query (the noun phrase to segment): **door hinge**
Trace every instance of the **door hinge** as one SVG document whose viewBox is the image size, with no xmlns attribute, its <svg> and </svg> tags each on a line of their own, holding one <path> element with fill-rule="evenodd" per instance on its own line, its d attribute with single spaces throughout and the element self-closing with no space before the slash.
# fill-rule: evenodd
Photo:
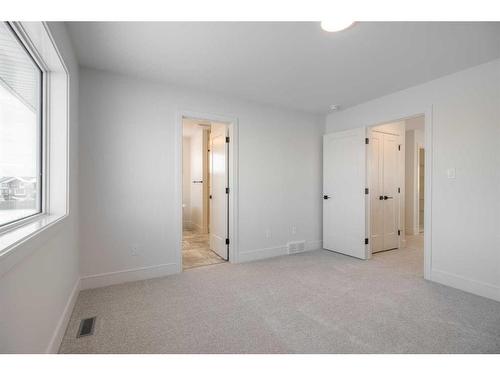
<svg viewBox="0 0 500 375">
<path fill-rule="evenodd" d="M 401 145 L 398 145 L 398 151 L 402 150 L 401 149 Z"/>
<path fill-rule="evenodd" d="M 212 199 L 212 195 L 209 195 L 209 199 Z"/>
<path fill-rule="evenodd" d="M 230 137 L 227 136 L 225 139 L 225 142 L 228 143 L 230 142 Z"/>
<path fill-rule="evenodd" d="M 398 230 L 398 236 L 400 236 L 400 230 Z"/>
<path fill-rule="evenodd" d="M 365 138 L 365 144 L 369 144 L 369 138 Z"/>
<path fill-rule="evenodd" d="M 225 190 L 226 194 L 229 194 L 229 188 L 226 188 Z"/>
<path fill-rule="evenodd" d="M 398 186 L 398 193 L 400 193 L 400 188 Z"/>
<path fill-rule="evenodd" d="M 230 242 L 229 238 L 226 238 L 225 243 L 227 245 L 231 244 L 230 243 Z"/>
<path fill-rule="evenodd" d="M 369 239 L 367 238 L 365 238 L 365 243 L 364 241 L 365 245 L 369 244 Z"/>
<path fill-rule="evenodd" d="M 369 194 L 369 188 L 365 188 L 365 194 Z"/>
</svg>

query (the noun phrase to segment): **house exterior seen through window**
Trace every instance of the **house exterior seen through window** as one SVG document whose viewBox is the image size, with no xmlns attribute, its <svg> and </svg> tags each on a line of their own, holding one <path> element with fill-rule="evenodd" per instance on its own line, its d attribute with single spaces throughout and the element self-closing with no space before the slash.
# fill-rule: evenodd
<svg viewBox="0 0 500 375">
<path fill-rule="evenodd" d="M 42 141 L 41 100 L 42 72 L 31 56 L 7 23 L 0 23 L 0 227 L 37 214 L 42 212 Z"/>
</svg>

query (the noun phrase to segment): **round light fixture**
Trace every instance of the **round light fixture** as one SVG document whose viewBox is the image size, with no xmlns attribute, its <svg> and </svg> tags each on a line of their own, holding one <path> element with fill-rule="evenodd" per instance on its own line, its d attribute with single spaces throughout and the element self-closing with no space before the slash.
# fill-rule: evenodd
<svg viewBox="0 0 500 375">
<path fill-rule="evenodd" d="M 340 108 L 340 106 L 335 104 L 334 105 L 330 105 L 330 110 L 333 111 L 338 111 Z"/>
<path fill-rule="evenodd" d="M 354 22 L 355 21 L 349 20 L 336 19 L 336 20 L 321 21 L 321 25 L 322 29 L 328 32 L 336 32 L 344 30 L 350 27 Z"/>
</svg>

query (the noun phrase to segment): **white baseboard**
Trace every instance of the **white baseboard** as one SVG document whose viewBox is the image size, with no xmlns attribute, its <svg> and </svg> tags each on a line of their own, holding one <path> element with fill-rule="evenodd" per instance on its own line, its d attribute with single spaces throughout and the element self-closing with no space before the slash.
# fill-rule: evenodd
<svg viewBox="0 0 500 375">
<path fill-rule="evenodd" d="M 317 240 L 313 241 L 306 241 L 306 251 L 312 251 L 316 250 L 323 249 L 323 241 L 321 240 Z"/>
<path fill-rule="evenodd" d="M 58 353 L 59 349 L 72 313 L 80 290 L 80 278 L 75 283 L 64 309 L 59 320 L 53 335 L 45 352 L 49 354 L 54 354 Z"/>
<path fill-rule="evenodd" d="M 100 274 L 83 277 L 76 281 L 50 341 L 46 349 L 46 353 L 53 354 L 58 353 L 59 349 L 72 313 L 80 290 L 89 289 L 112 285 L 132 281 L 144 280 L 174 274 L 179 272 L 179 266 L 174 263 L 154 266 Z"/>
<path fill-rule="evenodd" d="M 273 247 L 248 251 L 239 253 L 238 258 L 238 262 L 240 263 L 252 261 L 269 258 L 275 257 L 283 255 L 287 255 L 287 246 L 276 246 L 278 247 Z"/>
<path fill-rule="evenodd" d="M 500 302 L 500 287 L 488 283 L 484 283 L 476 280 L 469 279 L 444 271 L 433 269 L 431 272 L 431 281 L 439 283 L 477 295 L 495 300 Z"/>
<path fill-rule="evenodd" d="M 128 282 L 156 278 L 178 273 L 179 271 L 179 265 L 175 263 L 169 263 L 152 266 L 118 271 L 86 276 L 81 278 L 81 290 L 91 289 Z"/>
<path fill-rule="evenodd" d="M 239 253 L 238 258 L 238 263 L 242 263 L 252 261 L 264 259 L 285 255 L 289 255 L 288 250 L 286 244 L 281 246 L 273 247 L 253 250 Z M 306 241 L 306 247 L 305 251 L 311 251 L 315 250 L 322 249 L 322 240 L 317 240 L 313 241 Z"/>
</svg>

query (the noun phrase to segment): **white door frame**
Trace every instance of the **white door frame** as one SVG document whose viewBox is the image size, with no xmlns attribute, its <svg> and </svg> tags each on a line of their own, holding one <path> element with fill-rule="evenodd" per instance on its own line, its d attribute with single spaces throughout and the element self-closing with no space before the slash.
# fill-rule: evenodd
<svg viewBox="0 0 500 375">
<path fill-rule="evenodd" d="M 424 116 L 425 150 L 425 156 L 424 189 L 425 193 L 424 208 L 424 278 L 431 281 L 432 257 L 432 164 L 432 159 L 433 147 L 432 142 L 433 130 L 432 123 L 433 119 L 432 114 L 432 105 L 422 111 L 402 116 L 398 118 L 389 119 L 373 124 L 366 125 L 368 128 L 394 122 L 402 121 L 419 116 Z M 369 201 L 369 196 L 367 196 L 367 203 L 366 224 L 367 238 L 371 238 L 370 225 L 370 217 L 371 215 Z M 369 164 L 367 159 L 367 184 L 368 182 Z M 369 257 L 371 257 L 371 246 L 368 246 Z M 366 157 L 369 158 L 369 152 Z"/>
<path fill-rule="evenodd" d="M 238 119 L 235 117 L 199 111 L 185 110 L 179 110 L 176 112 L 175 125 L 174 163 L 175 161 L 174 196 L 176 216 L 174 232 L 177 239 L 175 251 L 177 255 L 178 268 L 178 272 L 182 272 L 182 154 L 183 118 L 190 118 L 210 120 L 228 124 L 228 131 L 230 139 L 229 146 L 229 200 L 229 262 L 234 263 L 238 263 L 238 166 Z"/>
</svg>

